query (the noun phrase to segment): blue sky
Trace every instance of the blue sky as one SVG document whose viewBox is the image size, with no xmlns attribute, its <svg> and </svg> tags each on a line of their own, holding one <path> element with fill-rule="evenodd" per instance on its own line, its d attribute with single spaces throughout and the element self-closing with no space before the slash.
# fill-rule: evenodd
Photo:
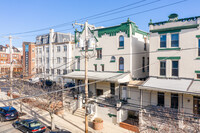
<svg viewBox="0 0 200 133">
<path fill-rule="evenodd" d="M 121 7 L 135 3 L 138 3 L 125 8 L 121 8 L 120 10 L 128 9 L 125 11 L 102 17 L 97 16 L 92 19 L 88 19 L 88 22 L 97 26 L 109 26 L 118 25 L 123 22 L 127 20 L 128 16 L 123 18 L 122 16 L 125 16 L 130 14 L 134 14 L 139 12 L 144 12 L 142 13 L 130 16 L 129 18 L 137 24 L 140 29 L 148 32 L 149 29 L 148 24 L 151 18 L 155 22 L 164 21 L 168 19 L 168 15 L 172 13 L 177 13 L 181 19 L 182 18 L 196 16 L 200 16 L 200 0 L 137 0 L 1 0 L 0 3 L 0 45 L 4 45 L 9 43 L 8 39 L 2 36 L 7 36 L 10 34 L 36 30 L 40 29 L 47 28 L 47 29 L 37 32 L 33 32 L 28 34 L 18 34 L 13 36 L 19 37 L 20 39 L 13 39 L 13 45 L 17 47 L 22 47 L 22 41 L 30 41 L 35 42 L 36 35 L 44 34 L 49 32 L 48 26 L 49 27 L 67 22 L 71 23 L 65 25 L 61 27 L 55 28 L 55 31 L 58 31 L 66 33 L 70 32 L 74 34 L 74 30 L 71 22 L 79 19 Z M 180 3 L 175 5 L 174 5 L 155 10 L 151 10 L 151 9 L 155 8 L 179 1 L 184 1 Z M 120 19 L 105 21 L 116 17 Z M 150 10 L 150 11 L 145 12 L 146 10 Z"/>
</svg>

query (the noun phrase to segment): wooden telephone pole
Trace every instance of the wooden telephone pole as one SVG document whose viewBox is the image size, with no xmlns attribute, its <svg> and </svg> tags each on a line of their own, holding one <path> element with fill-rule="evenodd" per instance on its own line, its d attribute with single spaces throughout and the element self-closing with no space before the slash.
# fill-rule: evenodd
<svg viewBox="0 0 200 133">
<path fill-rule="evenodd" d="M 89 25 L 87 20 L 85 23 L 85 24 L 74 23 L 73 26 L 76 25 L 80 25 L 82 28 L 84 25 L 85 32 L 85 36 L 84 41 L 85 39 L 84 43 L 85 42 L 84 48 L 85 46 L 85 133 L 88 133 L 88 114 L 87 110 L 88 104 L 88 49 L 89 45 L 88 42 L 89 44 L 89 39 L 90 39 L 88 35 L 88 28 L 90 27 L 94 27 L 93 25 Z"/>
</svg>

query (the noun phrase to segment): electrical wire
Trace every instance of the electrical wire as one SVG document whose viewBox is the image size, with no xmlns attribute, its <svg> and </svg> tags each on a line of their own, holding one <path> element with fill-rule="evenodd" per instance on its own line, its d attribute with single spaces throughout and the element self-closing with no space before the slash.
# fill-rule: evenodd
<svg viewBox="0 0 200 133">
<path fill-rule="evenodd" d="M 8 35 L 14 35 L 25 34 L 35 32 L 46 30 L 53 28 L 64 27 L 62 26 L 70 25 L 76 21 L 77 20 L 72 20 L 74 21 L 71 21 L 64 23 L 48 27 L 35 30 L 23 32 L 14 33 L 10 34 L 5 34 Z M 140 0 L 139 2 L 135 2 L 124 6 L 120 7 L 110 10 L 100 13 L 96 14 L 86 17 L 79 19 L 77 19 L 78 21 L 81 20 L 79 21 L 84 20 L 94 17 L 95 17 L 99 15 L 105 14 L 111 12 L 116 11 L 114 10 L 119 10 L 124 8 L 127 7 L 141 3 L 147 0 Z"/>
<path fill-rule="evenodd" d="M 114 20 L 123 18 L 139 14 L 155 10 L 163 8 L 174 5 L 187 1 L 188 0 L 183 0 L 181 1 L 176 2 L 169 4 L 167 4 L 163 6 L 161 6 L 154 8 L 139 12 L 136 13 L 123 16 L 110 19 L 104 21 L 100 21 L 96 23 L 93 24 L 97 24 L 107 22 Z M 58 25 L 53 26 L 46 28 L 36 30 L 24 32 L 23 32 L 8 34 L 5 35 L 14 35 L 25 34 L 35 32 L 46 30 L 52 28 L 60 27 L 60 26 L 62 27 L 64 25 L 73 23 L 75 21 L 70 21 L 72 22 L 69 22 Z M 98 16 L 97 15 L 97 14 L 95 15 L 91 15 L 94 17 Z M 123 8 L 121 7 L 119 8 L 117 8 L 117 10 Z M 137 2 L 140 3 L 144 1 L 139 1 L 141 2 Z M 137 3 L 132 3 L 134 4 L 130 4 L 133 5 Z M 101 14 L 105 14 L 103 13 L 98 13 Z M 82 19 L 77 19 L 80 20 Z M 127 6 L 129 6 L 128 4 Z M 135 8 L 137 8 L 136 6 Z M 113 9 L 112 11 L 114 11 Z M 111 12 L 110 10 L 109 12 Z M 103 17 L 102 15 L 101 17 Z"/>
</svg>

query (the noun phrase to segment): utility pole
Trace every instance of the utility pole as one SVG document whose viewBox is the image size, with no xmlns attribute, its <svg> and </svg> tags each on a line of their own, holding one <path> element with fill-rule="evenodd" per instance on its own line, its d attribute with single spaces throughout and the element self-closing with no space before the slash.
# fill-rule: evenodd
<svg viewBox="0 0 200 133">
<path fill-rule="evenodd" d="M 13 99 L 13 95 L 12 94 L 13 90 L 12 86 L 13 76 L 13 65 L 12 67 L 13 59 L 12 53 L 13 51 L 12 40 L 13 38 L 16 39 L 20 39 L 18 37 L 12 37 L 11 35 L 9 36 L 4 36 L 4 38 L 8 38 L 9 40 L 10 45 L 9 43 L 10 55 L 10 80 L 11 84 L 10 91 L 10 98 Z M 13 105 L 13 101 L 10 102 L 11 106 Z"/>
<path fill-rule="evenodd" d="M 87 107 L 88 101 L 88 74 L 87 76 L 88 70 L 88 58 L 87 60 L 88 54 L 88 40 L 87 36 L 88 32 L 87 33 L 88 27 L 87 29 L 88 25 L 88 23 L 86 20 L 85 25 L 85 107 L 86 105 L 85 110 L 85 133 L 88 133 L 88 116 L 87 109 L 88 105 Z"/>
<path fill-rule="evenodd" d="M 12 36 L 9 36 L 10 46 L 9 44 L 10 52 L 10 80 L 11 84 L 10 91 L 10 98 L 12 99 L 13 98 L 12 95 L 13 90 L 12 86 L 13 74 L 13 70 L 12 63 L 13 63 L 12 59 L 13 61 L 12 56 Z M 11 106 L 13 106 L 13 101 L 11 101 Z"/>
<path fill-rule="evenodd" d="M 87 110 L 88 104 L 88 45 L 89 47 L 88 43 L 90 38 L 89 39 L 88 32 L 88 28 L 90 27 L 94 27 L 93 25 L 89 25 L 87 20 L 85 23 L 86 24 L 81 24 L 77 23 L 73 24 L 73 26 L 76 25 L 80 25 L 81 27 L 84 26 L 85 32 L 85 42 L 84 40 L 85 44 L 84 46 L 85 48 L 85 133 L 88 133 L 88 114 Z"/>
</svg>

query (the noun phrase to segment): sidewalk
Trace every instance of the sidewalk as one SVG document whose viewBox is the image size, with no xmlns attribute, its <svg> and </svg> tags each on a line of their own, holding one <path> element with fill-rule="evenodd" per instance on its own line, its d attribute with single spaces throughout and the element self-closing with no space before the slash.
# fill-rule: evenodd
<svg viewBox="0 0 200 133">
<path fill-rule="evenodd" d="M 54 121 L 56 126 L 61 129 L 65 129 L 70 131 L 73 133 L 83 133 L 85 128 L 85 124 L 84 119 L 73 115 L 67 112 L 63 112 L 65 113 L 61 116 L 54 115 Z M 27 115 L 21 117 L 24 118 L 36 118 L 48 126 L 50 126 L 50 116 L 48 112 L 35 107 L 33 108 L 28 105 L 23 103 L 23 112 L 27 114 Z M 124 129 L 118 126 L 111 123 L 104 122 L 104 127 L 102 130 L 98 131 L 93 130 L 92 128 L 92 124 L 93 123 L 89 122 L 89 133 L 131 133 L 131 131 Z M 0 95 L 0 99 L 4 100 L 9 99 L 4 92 L 1 92 Z M 18 110 L 19 110 L 19 105 L 17 102 L 13 102 L 13 106 Z M 0 106 L 4 106 L 8 105 L 8 103 L 0 103 Z"/>
</svg>

